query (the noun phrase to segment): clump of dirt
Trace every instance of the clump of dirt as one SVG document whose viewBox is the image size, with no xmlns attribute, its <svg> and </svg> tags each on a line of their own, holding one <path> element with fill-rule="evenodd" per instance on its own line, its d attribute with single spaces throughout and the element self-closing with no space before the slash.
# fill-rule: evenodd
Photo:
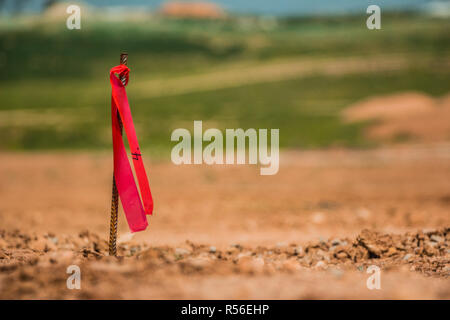
<svg viewBox="0 0 450 320">
<path fill-rule="evenodd" d="M 376 261 L 384 265 L 409 264 L 417 271 L 433 276 L 448 277 L 450 273 L 450 227 L 440 230 L 422 231 L 400 235 L 382 234 L 364 229 L 355 239 L 332 239 L 307 243 L 303 245 L 280 243 L 272 247 L 249 247 L 235 244 L 221 250 L 204 244 L 196 244 L 188 241 L 181 247 L 159 246 L 153 247 L 145 243 L 129 242 L 118 245 L 118 260 L 132 264 L 140 260 L 155 268 L 177 265 L 180 273 L 250 272 L 291 271 L 302 268 L 326 268 L 332 265 L 362 265 Z M 87 261 L 109 259 L 107 242 L 94 233 L 83 232 L 76 236 L 57 236 L 50 234 L 29 236 L 16 231 L 12 232 L 0 231 L 0 272 L 8 272 L 26 265 L 43 265 L 63 263 L 74 261 L 82 263 Z"/>
<path fill-rule="evenodd" d="M 396 141 L 415 140 L 428 142 L 433 141 L 444 141 L 450 139 L 450 123 L 448 120 L 450 117 L 450 95 L 435 99 L 424 94 L 413 92 L 408 92 L 385 96 L 369 98 L 350 106 L 343 111 L 343 116 L 345 120 L 351 122 L 373 120 L 373 125 L 368 128 L 367 133 L 369 137 L 385 141 Z"/>
<path fill-rule="evenodd" d="M 342 150 L 291 152 L 284 154 L 279 173 L 262 184 L 258 173 L 250 165 L 233 168 L 200 166 L 178 167 L 169 162 L 152 163 L 152 181 L 160 203 L 156 215 L 148 219 L 151 228 L 118 245 L 119 258 L 108 256 L 107 239 L 110 197 L 111 159 L 109 153 L 56 154 L 52 153 L 15 154 L 0 153 L 0 193 L 4 200 L 0 202 L 0 239 L 0 299 L 64 299 L 293 299 L 310 298 L 333 299 L 450 299 L 448 238 L 450 194 L 450 180 L 449 145 L 403 146 L 362 151 Z M 381 290 L 369 290 L 366 284 L 368 267 L 373 264 L 381 268 Z M 80 266 L 81 273 L 81 290 L 71 290 L 66 285 L 69 275 L 66 269 L 72 265 Z M 119 234 L 126 234 L 128 229 L 123 213 L 119 219 Z M 80 232 L 86 225 L 90 232 Z M 360 231 L 367 228 L 381 232 Z M 432 231 L 414 232 L 425 228 Z"/>
<path fill-rule="evenodd" d="M 146 243 L 130 242 L 118 245 L 118 257 L 109 257 L 107 242 L 97 235 L 86 231 L 74 236 L 48 234 L 40 235 L 29 235 L 18 232 L 0 231 L 0 298 L 117 298 L 130 297 L 151 298 L 153 294 L 161 293 L 160 286 L 165 282 L 164 297 L 184 297 L 181 293 L 187 290 L 184 286 L 173 289 L 181 282 L 190 282 L 189 288 L 199 286 L 195 281 L 220 279 L 245 278 L 250 284 L 252 277 L 268 279 L 280 277 L 289 282 L 288 276 L 297 277 L 304 272 L 319 272 L 332 271 L 331 281 L 336 278 L 341 278 L 344 272 L 362 271 L 370 265 L 377 265 L 383 270 L 401 270 L 447 280 L 450 274 L 450 227 L 439 230 L 422 231 L 399 235 L 385 234 L 364 229 L 355 239 L 330 239 L 301 244 L 295 243 L 253 247 L 236 244 L 221 249 L 205 244 L 198 244 L 187 241 L 178 247 L 166 246 L 150 246 Z M 74 292 L 66 288 L 67 273 L 66 268 L 71 265 L 78 265 L 82 271 L 84 290 Z M 142 289 L 143 284 L 160 289 L 152 291 Z M 439 296 L 447 296 L 447 292 L 439 288 Z M 187 293 L 187 297 L 197 296 L 195 292 Z M 117 289 L 127 287 L 128 293 Z M 212 289 L 206 288 L 209 298 Z M 309 274 L 304 280 L 314 278 Z"/>
</svg>

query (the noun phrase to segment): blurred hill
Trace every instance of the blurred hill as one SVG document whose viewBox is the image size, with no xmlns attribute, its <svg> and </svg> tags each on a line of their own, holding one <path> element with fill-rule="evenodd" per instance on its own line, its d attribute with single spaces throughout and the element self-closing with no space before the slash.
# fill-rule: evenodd
<svg viewBox="0 0 450 320">
<path fill-rule="evenodd" d="M 48 22 L 64 21 L 68 18 L 67 10 L 68 6 L 73 5 L 77 5 L 80 7 L 80 11 L 83 12 L 83 18 L 87 18 L 90 13 L 92 8 L 88 6 L 83 3 L 75 2 L 60 2 L 54 1 L 44 10 L 41 15 L 41 20 Z"/>
<path fill-rule="evenodd" d="M 225 13 L 223 9 L 219 6 L 215 4 L 206 2 L 191 2 L 173 1 L 162 3 L 159 12 L 166 17 L 183 18 L 211 19 L 220 19 L 225 17 Z"/>
<path fill-rule="evenodd" d="M 427 95 L 416 92 L 406 92 L 392 95 L 377 97 L 371 97 L 346 108 L 343 113 L 345 118 L 350 121 L 355 121 L 374 120 L 374 124 L 367 129 L 368 136 L 386 141 L 400 141 L 404 142 L 408 140 L 427 142 L 438 142 L 450 140 L 450 93 L 443 97 L 433 98 Z"/>
</svg>

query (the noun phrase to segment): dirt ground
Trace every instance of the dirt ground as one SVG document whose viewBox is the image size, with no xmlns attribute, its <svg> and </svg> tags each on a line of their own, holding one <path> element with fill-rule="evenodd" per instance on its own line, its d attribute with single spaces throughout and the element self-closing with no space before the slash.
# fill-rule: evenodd
<svg viewBox="0 0 450 320">
<path fill-rule="evenodd" d="M 308 299 L 339 298 L 373 299 L 394 298 L 450 299 L 450 144 L 436 144 L 399 146 L 363 151 L 339 150 L 282 152 L 279 173 L 273 176 L 260 176 L 256 166 L 176 166 L 167 162 L 148 162 L 150 182 L 155 200 L 155 213 L 149 220 L 149 228 L 130 239 L 123 212 L 119 216 L 119 259 L 107 255 L 111 190 L 112 156 L 108 153 L 0 153 L 0 299 L 48 298 L 55 299 L 127 298 L 148 299 L 251 299 Z M 78 265 L 81 270 L 81 290 L 69 290 L 66 285 L 68 265 Z M 381 289 L 368 290 L 366 283 L 371 274 L 366 271 L 371 264 L 380 267 Z"/>
</svg>

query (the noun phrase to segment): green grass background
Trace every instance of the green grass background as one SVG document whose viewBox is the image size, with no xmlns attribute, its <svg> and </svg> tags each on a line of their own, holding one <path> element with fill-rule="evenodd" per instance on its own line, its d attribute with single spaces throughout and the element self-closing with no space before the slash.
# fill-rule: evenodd
<svg viewBox="0 0 450 320">
<path fill-rule="evenodd" d="M 110 88 L 108 78 L 109 69 L 117 63 L 121 50 L 129 51 L 129 66 L 132 70 L 130 84 L 127 89 L 141 145 L 152 153 L 167 155 L 174 143 L 169 140 L 172 130 L 179 127 L 192 128 L 194 120 L 203 120 L 206 127 L 229 128 L 279 128 L 281 148 L 323 148 L 332 146 L 355 147 L 367 147 L 375 144 L 363 137 L 362 130 L 368 123 L 350 124 L 343 123 L 339 116 L 342 109 L 359 100 L 369 96 L 414 90 L 437 96 L 447 93 L 450 87 L 450 72 L 441 65 L 450 58 L 449 20 L 409 14 L 385 14 L 382 18 L 382 31 L 369 31 L 365 25 L 366 16 L 306 18 L 285 18 L 276 22 L 253 18 L 237 18 L 224 21 L 193 21 L 157 19 L 137 22 L 100 22 L 93 19 L 83 20 L 81 30 L 66 30 L 64 22 L 50 23 L 43 21 L 1 21 L 0 26 L 0 138 L 0 150 L 106 149 L 111 147 L 110 126 Z M 296 58 L 300 59 L 358 57 L 369 57 L 390 54 L 425 57 L 428 62 L 391 72 L 361 72 L 356 74 L 327 76 L 318 74 L 300 78 L 266 83 L 255 83 L 237 87 L 172 95 L 150 96 L 132 87 L 134 82 L 206 73 L 211 70 L 232 68 L 242 62 L 254 65 Z"/>
</svg>

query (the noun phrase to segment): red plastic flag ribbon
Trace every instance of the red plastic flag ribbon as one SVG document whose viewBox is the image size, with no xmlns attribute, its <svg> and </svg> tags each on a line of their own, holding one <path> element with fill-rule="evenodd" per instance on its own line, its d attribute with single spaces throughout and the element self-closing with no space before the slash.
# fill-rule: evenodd
<svg viewBox="0 0 450 320">
<path fill-rule="evenodd" d="M 125 89 L 129 78 L 129 68 L 124 65 L 120 65 L 110 69 L 110 80 L 112 88 L 111 113 L 112 115 L 112 132 L 114 156 L 114 175 L 115 181 L 120 198 L 127 220 L 131 232 L 135 232 L 145 230 L 148 224 L 146 214 L 151 215 L 153 211 L 153 201 L 137 138 Z M 122 123 L 126 134 L 130 148 L 134 167 L 139 186 L 142 203 L 128 158 L 122 137 Z M 124 85 L 119 79 L 124 77 L 126 80 Z"/>
</svg>

